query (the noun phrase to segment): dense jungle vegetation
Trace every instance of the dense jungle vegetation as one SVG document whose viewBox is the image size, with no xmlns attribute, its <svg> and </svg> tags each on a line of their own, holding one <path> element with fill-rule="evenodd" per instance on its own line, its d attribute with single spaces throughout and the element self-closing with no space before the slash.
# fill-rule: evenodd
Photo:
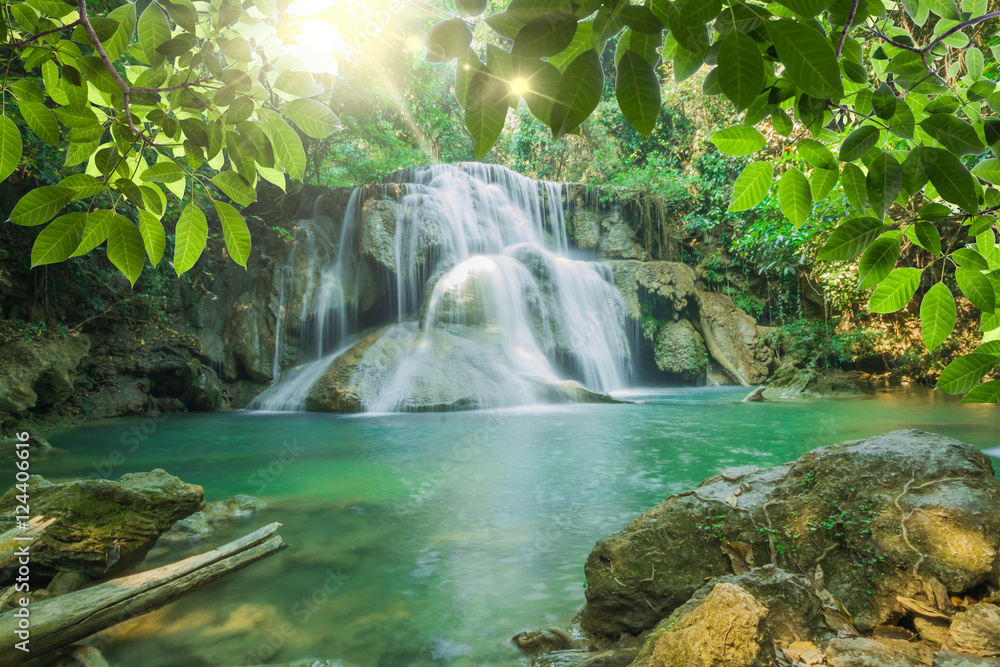
<svg viewBox="0 0 1000 667">
<path fill-rule="evenodd" d="M 996 359 L 996 271 L 994 161 L 995 133 L 996 15 L 984 0 L 901 2 L 798 0 L 767 4 L 747 2 L 456 2 L 236 2 L 76 3 L 33 1 L 5 4 L 3 175 L 8 178 L 4 205 L 15 225 L 41 226 L 67 207 L 42 233 L 29 262 L 33 267 L 79 256 L 68 271 L 111 278 L 105 261 L 87 254 L 107 243 L 106 257 L 148 298 L 169 278 L 159 259 L 171 256 L 178 275 L 195 265 L 209 236 L 221 233 L 230 257 L 245 265 L 253 229 L 272 225 L 242 216 L 260 179 L 287 190 L 301 183 L 341 186 L 375 181 L 393 170 L 415 164 L 485 159 L 541 179 L 621 186 L 620 197 L 653 196 L 646 238 L 680 237 L 702 280 L 730 294 L 741 308 L 777 328 L 774 344 L 820 365 L 852 364 L 885 370 L 887 356 L 911 379 L 933 379 L 958 352 L 978 351 L 952 370 L 946 388 L 965 394 L 990 373 Z M 503 90 L 478 87 L 464 72 L 489 72 Z M 1000 387 L 995 380 L 976 390 L 976 400 L 997 400 Z M 477 92 L 477 122 L 463 108 L 471 85 Z M 962 182 L 946 183 L 943 174 L 958 171 Z M 157 269 L 142 279 L 146 256 Z M 874 294 L 882 314 L 867 313 Z M 457 82 L 452 66 L 438 63 L 459 58 Z M 914 350 L 914 334 L 928 350 Z"/>
</svg>

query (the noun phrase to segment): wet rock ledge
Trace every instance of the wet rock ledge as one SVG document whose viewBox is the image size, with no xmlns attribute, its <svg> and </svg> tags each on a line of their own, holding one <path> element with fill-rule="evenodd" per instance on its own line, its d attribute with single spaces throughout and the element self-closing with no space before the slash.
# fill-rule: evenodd
<svg viewBox="0 0 1000 667">
<path fill-rule="evenodd" d="M 989 458 L 975 447 L 943 436 L 910 430 L 819 448 L 790 463 L 773 468 L 731 468 L 703 481 L 695 490 L 672 496 L 632 521 L 625 529 L 598 542 L 586 562 L 586 603 L 568 630 L 554 628 L 518 634 L 513 641 L 531 657 L 532 665 L 667 667 L 743 667 L 828 665 L 832 667 L 1000 666 L 1000 487 Z"/>
</svg>

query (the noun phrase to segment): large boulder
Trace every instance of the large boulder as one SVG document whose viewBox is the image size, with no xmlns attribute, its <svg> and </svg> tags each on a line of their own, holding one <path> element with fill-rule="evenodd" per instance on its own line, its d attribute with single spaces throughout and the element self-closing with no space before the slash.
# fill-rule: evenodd
<svg viewBox="0 0 1000 667">
<path fill-rule="evenodd" d="M 403 353 L 403 349 L 398 340 L 391 336 L 382 341 L 386 329 L 380 329 L 369 334 L 343 354 L 336 358 L 309 391 L 305 403 L 306 410 L 313 412 L 359 412 L 363 409 L 362 400 L 365 388 L 354 380 L 359 365 L 369 351 L 374 347 L 369 363 L 374 373 L 376 367 L 382 369 L 385 375 L 397 364 Z"/>
<path fill-rule="evenodd" d="M 656 628 L 631 667 L 714 667 L 722 665 L 729 667 L 768 667 L 773 664 L 773 652 L 766 622 L 768 610 L 742 587 L 731 583 L 716 583 L 704 599 L 690 604 Z"/>
<path fill-rule="evenodd" d="M 795 462 L 768 469 L 749 467 L 729 469 L 705 480 L 696 490 L 674 495 L 636 519 L 622 531 L 598 542 L 586 562 L 587 602 L 581 616 L 582 628 L 597 635 L 608 636 L 650 629 L 699 590 L 707 578 L 731 573 L 731 562 L 719 547 L 723 542 L 748 544 L 760 563 L 766 559 L 787 571 L 802 572 L 821 561 L 829 591 L 852 614 L 857 628 L 863 632 L 904 615 L 897 597 L 912 598 L 923 594 L 925 580 L 936 579 L 954 596 L 1000 577 L 1000 487 L 989 458 L 975 447 L 946 437 L 915 431 L 896 431 L 878 437 L 841 443 L 812 451 Z"/>
<path fill-rule="evenodd" d="M 692 268 L 680 263 L 663 261 L 648 262 L 634 261 L 608 261 L 613 271 L 615 285 L 621 293 L 625 301 L 627 315 L 634 320 L 641 320 L 645 317 L 652 317 L 661 320 L 673 319 L 696 303 L 695 277 Z"/>
<path fill-rule="evenodd" d="M 660 324 L 655 335 L 654 346 L 654 356 L 658 370 L 674 378 L 689 382 L 703 381 L 706 376 L 708 357 L 703 339 L 688 320 L 680 319 L 676 321 L 668 321 Z"/>
<path fill-rule="evenodd" d="M 697 290 L 701 331 L 710 354 L 736 381 L 745 386 L 760 384 L 767 379 L 773 359 L 773 352 L 764 342 L 764 333 L 753 318 L 734 304 L 727 295 Z"/>
<path fill-rule="evenodd" d="M 31 410 L 59 405 L 68 399 L 73 393 L 77 370 L 80 363 L 89 353 L 90 341 L 84 334 L 72 334 L 67 336 L 41 340 L 20 340 L 0 347 L 0 419 L 5 414 L 18 415 Z"/>
<path fill-rule="evenodd" d="M 160 469 L 151 472 L 126 474 L 117 480 L 82 480 L 58 484 L 49 482 L 40 476 L 30 476 L 31 516 L 56 519 L 31 546 L 31 560 L 41 571 L 77 571 L 93 578 L 117 574 L 139 563 L 160 537 L 177 521 L 204 507 L 204 493 L 200 486 L 188 484 Z M 0 498 L 0 534 L 15 526 L 19 492 L 15 486 Z"/>
<path fill-rule="evenodd" d="M 365 409 L 426 412 L 513 406 L 532 403 L 617 402 L 609 396 L 591 391 L 575 382 L 523 374 L 515 369 L 494 330 L 465 326 L 434 327 L 424 332 L 412 323 L 387 327 L 371 333 L 344 354 L 335 359 L 309 392 L 305 405 L 307 410 L 321 412 L 356 412 Z"/>
</svg>

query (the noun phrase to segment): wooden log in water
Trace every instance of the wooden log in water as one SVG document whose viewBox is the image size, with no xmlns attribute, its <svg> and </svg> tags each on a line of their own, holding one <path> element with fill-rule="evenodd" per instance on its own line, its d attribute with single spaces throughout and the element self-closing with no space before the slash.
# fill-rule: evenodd
<svg viewBox="0 0 1000 667">
<path fill-rule="evenodd" d="M 29 653 L 16 649 L 16 644 L 21 641 L 17 634 L 19 619 L 12 610 L 0 615 L 0 667 L 10 667 L 22 664 L 165 605 L 224 576 L 280 551 L 287 546 L 276 533 L 281 524 L 274 523 L 212 551 L 152 570 L 119 578 L 91 587 L 29 605 L 30 632 Z"/>
</svg>

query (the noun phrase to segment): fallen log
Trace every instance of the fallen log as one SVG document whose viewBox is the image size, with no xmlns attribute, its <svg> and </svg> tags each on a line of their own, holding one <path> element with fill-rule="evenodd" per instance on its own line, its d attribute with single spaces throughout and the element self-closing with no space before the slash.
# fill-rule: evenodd
<svg viewBox="0 0 1000 667">
<path fill-rule="evenodd" d="M 161 607 L 195 590 L 266 557 L 273 555 L 287 546 L 276 533 L 281 524 L 273 523 L 244 537 L 209 552 L 152 570 L 119 578 L 88 588 L 29 605 L 30 632 L 29 653 L 17 649 L 16 644 L 21 641 L 17 634 L 19 620 L 11 610 L 0 615 L 0 667 L 13 667 L 76 642 L 96 633 Z"/>
</svg>

